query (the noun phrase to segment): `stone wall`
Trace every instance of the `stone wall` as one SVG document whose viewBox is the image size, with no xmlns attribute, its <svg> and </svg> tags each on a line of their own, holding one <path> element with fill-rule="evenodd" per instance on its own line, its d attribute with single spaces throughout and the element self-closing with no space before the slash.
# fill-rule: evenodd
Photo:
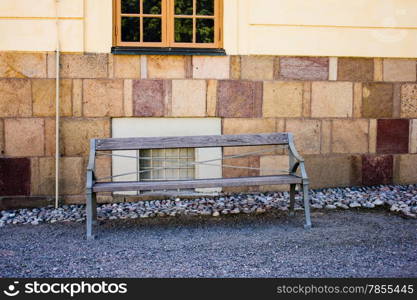
<svg viewBox="0 0 417 300">
<path fill-rule="evenodd" d="M 103 54 L 63 54 L 61 58 L 61 192 L 65 201 L 69 203 L 85 201 L 83 196 L 89 137 L 111 137 L 111 117 L 222 117 L 222 133 L 227 134 L 287 131 L 295 133 L 297 147 L 305 157 L 313 188 L 324 187 L 397 183 L 405 184 L 417 183 L 417 101 L 416 60 L 406 59 L 249 56 L 204 57 L 198 56 L 118 56 Z M 32 53 L 0 52 L 0 206 L 38 204 L 54 194 L 55 110 L 55 53 Z M 286 161 L 280 152 L 261 156 L 237 159 L 233 164 L 269 168 L 274 164 L 285 168 Z M 98 172 L 102 177 L 111 173 L 111 160 L 101 157 L 98 161 Z M 256 175 L 255 171 L 224 168 L 224 176 Z M 224 152 L 229 155 L 242 150 L 229 147 Z M 100 201 L 111 201 L 111 196 L 102 196 Z"/>
</svg>

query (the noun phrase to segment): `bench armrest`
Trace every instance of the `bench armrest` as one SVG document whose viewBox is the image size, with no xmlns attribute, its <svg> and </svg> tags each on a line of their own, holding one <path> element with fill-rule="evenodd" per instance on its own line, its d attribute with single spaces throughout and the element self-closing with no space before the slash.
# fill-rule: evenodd
<svg viewBox="0 0 417 300">
<path fill-rule="evenodd" d="M 92 189 L 95 178 L 94 174 L 95 166 L 95 143 L 96 143 L 95 139 L 91 139 L 90 142 L 90 150 L 88 163 L 87 167 L 86 182 L 86 188 L 88 189 Z"/>
<path fill-rule="evenodd" d="M 294 173 L 297 171 L 298 167 L 300 167 L 301 177 L 302 177 L 304 181 L 308 181 L 308 178 L 303 157 L 299 154 L 295 147 L 294 141 L 292 133 L 288 133 L 288 137 L 289 157 L 290 162 L 289 171 L 290 173 Z"/>
</svg>

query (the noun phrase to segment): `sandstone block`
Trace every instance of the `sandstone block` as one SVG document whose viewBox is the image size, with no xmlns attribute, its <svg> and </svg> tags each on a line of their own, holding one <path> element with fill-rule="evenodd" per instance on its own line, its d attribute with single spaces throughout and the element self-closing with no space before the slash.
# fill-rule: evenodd
<svg viewBox="0 0 417 300">
<path fill-rule="evenodd" d="M 31 84 L 30 80 L 26 79 L 0 79 L 0 93 L 1 97 L 0 106 L 0 117 L 28 117 L 32 115 L 32 111 Z"/>
<path fill-rule="evenodd" d="M 172 80 L 172 116 L 183 117 L 191 117 L 195 116 L 204 117 L 206 114 L 206 81 L 202 80 Z"/>
<path fill-rule="evenodd" d="M 384 81 L 416 81 L 416 60 L 412 59 L 384 59 L 383 64 L 383 77 Z"/>
<path fill-rule="evenodd" d="M 245 118 L 258 117 L 262 117 L 262 82 L 225 80 L 218 81 L 217 107 L 218 115 L 222 117 L 241 117 Z"/>
<path fill-rule="evenodd" d="M 173 79 L 179 79 L 186 78 L 187 61 L 184 56 L 177 56 L 157 55 L 152 56 L 148 56 L 147 69 L 148 74 L 148 78 Z"/>
<path fill-rule="evenodd" d="M 368 152 L 368 126 L 369 128 L 368 120 L 359 119 L 357 120 L 333 120 L 333 131 L 332 135 L 333 139 L 333 143 L 332 147 L 333 153 L 364 153 Z"/>
<path fill-rule="evenodd" d="M 21 119 L 5 119 L 4 123 L 5 129 L 5 154 L 11 156 L 40 156 L 44 155 L 44 120 L 40 118 L 25 118 Z"/>
<path fill-rule="evenodd" d="M 286 131 L 294 134 L 294 138 L 296 147 L 298 151 L 302 154 L 316 154 L 320 153 L 320 140 L 321 122 L 318 120 L 294 120 L 288 119 L 286 123 Z"/>
<path fill-rule="evenodd" d="M 274 76 L 274 56 L 241 56 L 241 78 L 249 80 L 272 80 Z"/>
<path fill-rule="evenodd" d="M 2 52 L 0 55 L 0 77 L 11 78 L 46 78 L 46 54 L 40 53 L 30 53 L 8 52 Z"/>
<path fill-rule="evenodd" d="M 343 117 L 347 118 L 352 116 L 353 96 L 353 90 L 352 83 L 346 82 L 312 82 L 312 102 L 311 107 L 312 117 Z"/>
<path fill-rule="evenodd" d="M 123 96 L 124 88 L 122 80 L 108 80 L 106 79 L 102 80 L 88 79 L 83 81 L 83 114 L 87 117 L 96 117 L 113 116 L 111 117 L 123 116 L 124 112 L 123 105 Z"/>
<path fill-rule="evenodd" d="M 302 113 L 303 101 L 303 83 L 299 82 L 277 82 L 270 81 L 264 82 L 263 97 L 264 95 L 263 108 L 263 117 L 301 117 Z"/>
<path fill-rule="evenodd" d="M 230 56 L 193 56 L 192 60 L 193 68 L 193 78 L 200 79 L 229 79 L 230 69 Z"/>
<path fill-rule="evenodd" d="M 103 138 L 110 137 L 110 121 L 107 119 L 100 119 L 63 119 L 62 122 L 61 135 L 63 151 L 62 151 L 64 155 L 69 156 L 84 155 L 88 155 L 89 151 L 90 138 Z"/>
<path fill-rule="evenodd" d="M 280 78 L 284 79 L 307 80 L 328 80 L 329 66 L 329 59 L 320 57 L 281 57 L 279 69 L 280 69 Z"/>
<path fill-rule="evenodd" d="M 49 116 L 55 116 L 56 104 L 56 83 L 54 79 L 36 79 L 32 81 L 32 88 L 33 110 L 33 115 L 36 116 L 46 117 Z M 60 81 L 60 116 L 72 116 L 72 80 L 65 79 Z"/>
</svg>

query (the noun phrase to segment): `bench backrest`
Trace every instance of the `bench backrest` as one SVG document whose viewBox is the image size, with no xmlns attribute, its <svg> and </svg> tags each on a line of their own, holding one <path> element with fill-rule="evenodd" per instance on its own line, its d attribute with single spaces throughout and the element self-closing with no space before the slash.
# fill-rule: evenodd
<svg viewBox="0 0 417 300">
<path fill-rule="evenodd" d="M 289 133 L 273 133 L 271 134 L 256 134 L 234 135 L 213 135 L 191 136 L 159 137 L 122 138 L 116 138 L 96 139 L 95 145 L 95 149 L 100 151 L 121 150 L 159 149 L 168 148 L 196 148 L 219 147 L 248 146 L 271 145 L 284 145 L 289 143 Z"/>
</svg>

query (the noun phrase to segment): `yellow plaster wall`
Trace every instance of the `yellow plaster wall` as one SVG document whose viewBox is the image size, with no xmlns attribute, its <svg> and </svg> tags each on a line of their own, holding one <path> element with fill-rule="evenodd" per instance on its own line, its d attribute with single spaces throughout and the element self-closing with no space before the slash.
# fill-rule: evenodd
<svg viewBox="0 0 417 300">
<path fill-rule="evenodd" d="M 298 55 L 323 56 L 413 57 L 417 57 L 417 2 L 413 0 L 241 0 L 224 0 L 224 47 L 229 54 Z M 56 43 L 56 26 L 55 21 L 56 13 L 55 0 L 0 0 L 0 50 L 21 51 L 54 51 Z M 58 15 L 60 19 L 60 38 L 62 52 L 86 52 L 109 53 L 112 43 L 112 0 L 58 0 Z"/>
</svg>

